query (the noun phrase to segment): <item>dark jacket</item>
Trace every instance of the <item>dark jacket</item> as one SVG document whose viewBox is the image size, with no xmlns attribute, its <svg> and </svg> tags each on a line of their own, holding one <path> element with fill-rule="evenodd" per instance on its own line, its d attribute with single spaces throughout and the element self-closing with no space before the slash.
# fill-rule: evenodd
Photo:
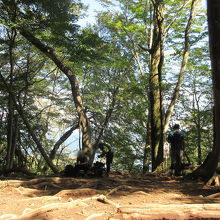
<svg viewBox="0 0 220 220">
<path fill-rule="evenodd" d="M 171 144 L 171 150 L 184 150 L 184 134 L 183 136 L 182 132 L 178 131 L 171 131 L 168 135 L 167 141 Z"/>
</svg>

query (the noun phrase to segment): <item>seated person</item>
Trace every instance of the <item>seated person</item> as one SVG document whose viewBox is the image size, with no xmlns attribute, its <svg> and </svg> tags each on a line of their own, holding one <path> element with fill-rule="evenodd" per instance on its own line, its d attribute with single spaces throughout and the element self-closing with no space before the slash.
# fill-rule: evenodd
<svg viewBox="0 0 220 220">
<path fill-rule="evenodd" d="M 80 175 L 80 171 L 84 171 L 85 176 L 86 175 L 89 168 L 88 160 L 86 156 L 84 151 L 80 150 L 82 151 L 79 151 L 77 155 L 77 159 L 74 169 L 74 176 L 78 176 Z"/>
<path fill-rule="evenodd" d="M 64 171 L 62 173 L 63 177 L 72 177 L 74 174 L 74 168 L 71 164 L 67 164 L 69 165 L 66 165 Z"/>
</svg>

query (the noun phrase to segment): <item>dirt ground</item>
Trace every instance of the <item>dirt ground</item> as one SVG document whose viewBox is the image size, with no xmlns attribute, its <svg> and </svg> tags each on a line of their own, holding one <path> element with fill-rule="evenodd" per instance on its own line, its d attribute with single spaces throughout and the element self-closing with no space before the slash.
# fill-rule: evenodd
<svg viewBox="0 0 220 220">
<path fill-rule="evenodd" d="M 170 177 L 166 175 L 156 175 L 150 174 L 143 176 L 131 176 L 115 174 L 110 174 L 110 177 L 94 178 L 73 178 L 51 177 L 41 177 L 29 179 L 15 178 L 0 178 L 0 219 L 15 219 L 64 220 L 104 220 L 135 219 L 139 220 L 146 219 L 220 219 L 220 187 L 205 186 L 200 182 L 184 181 L 179 177 Z"/>
</svg>

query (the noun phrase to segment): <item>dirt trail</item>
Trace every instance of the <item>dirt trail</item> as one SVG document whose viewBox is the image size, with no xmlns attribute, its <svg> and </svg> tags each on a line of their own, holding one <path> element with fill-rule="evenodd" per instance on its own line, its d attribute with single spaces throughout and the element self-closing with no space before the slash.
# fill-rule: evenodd
<svg viewBox="0 0 220 220">
<path fill-rule="evenodd" d="M 171 178 L 165 175 L 130 176 L 111 174 L 110 177 L 96 178 L 71 178 L 49 177 L 40 177 L 32 179 L 5 179 L 1 178 L 0 185 L 0 220 L 5 219 L 13 219 L 64 220 L 101 220 L 138 219 L 136 220 L 147 219 L 220 219 L 220 187 L 215 187 L 205 186 L 200 182 L 182 181 L 181 178 Z"/>
</svg>

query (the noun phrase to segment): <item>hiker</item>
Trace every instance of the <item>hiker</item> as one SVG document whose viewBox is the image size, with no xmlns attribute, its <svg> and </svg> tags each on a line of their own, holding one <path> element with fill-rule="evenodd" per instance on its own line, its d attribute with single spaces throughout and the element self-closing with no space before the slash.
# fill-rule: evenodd
<svg viewBox="0 0 220 220">
<path fill-rule="evenodd" d="M 69 165 L 66 165 L 64 171 L 62 172 L 62 176 L 65 177 L 73 177 L 74 175 L 74 168 L 71 164 L 67 164 Z"/>
<path fill-rule="evenodd" d="M 84 151 L 80 150 L 79 152 L 78 150 L 77 159 L 77 160 L 75 164 L 74 171 L 74 176 L 78 176 L 80 175 L 80 171 L 84 171 L 84 175 L 87 175 L 87 172 L 89 168 L 89 165 L 88 160 L 86 156 Z"/>
<path fill-rule="evenodd" d="M 180 128 L 179 124 L 175 124 L 173 127 L 173 131 L 169 132 L 167 140 L 170 143 L 171 147 L 170 153 L 171 157 L 171 168 L 170 166 L 171 173 L 169 174 L 173 175 L 178 176 L 183 174 L 184 165 L 183 163 L 183 159 L 185 144 L 184 136 L 180 130 Z"/>
<path fill-rule="evenodd" d="M 99 148 L 102 152 L 98 157 L 98 158 L 103 157 L 105 156 L 106 158 L 106 176 L 108 176 L 110 171 L 110 167 L 113 160 L 114 153 L 111 147 L 108 145 L 104 143 L 99 143 L 98 148 L 99 146 Z"/>
</svg>

